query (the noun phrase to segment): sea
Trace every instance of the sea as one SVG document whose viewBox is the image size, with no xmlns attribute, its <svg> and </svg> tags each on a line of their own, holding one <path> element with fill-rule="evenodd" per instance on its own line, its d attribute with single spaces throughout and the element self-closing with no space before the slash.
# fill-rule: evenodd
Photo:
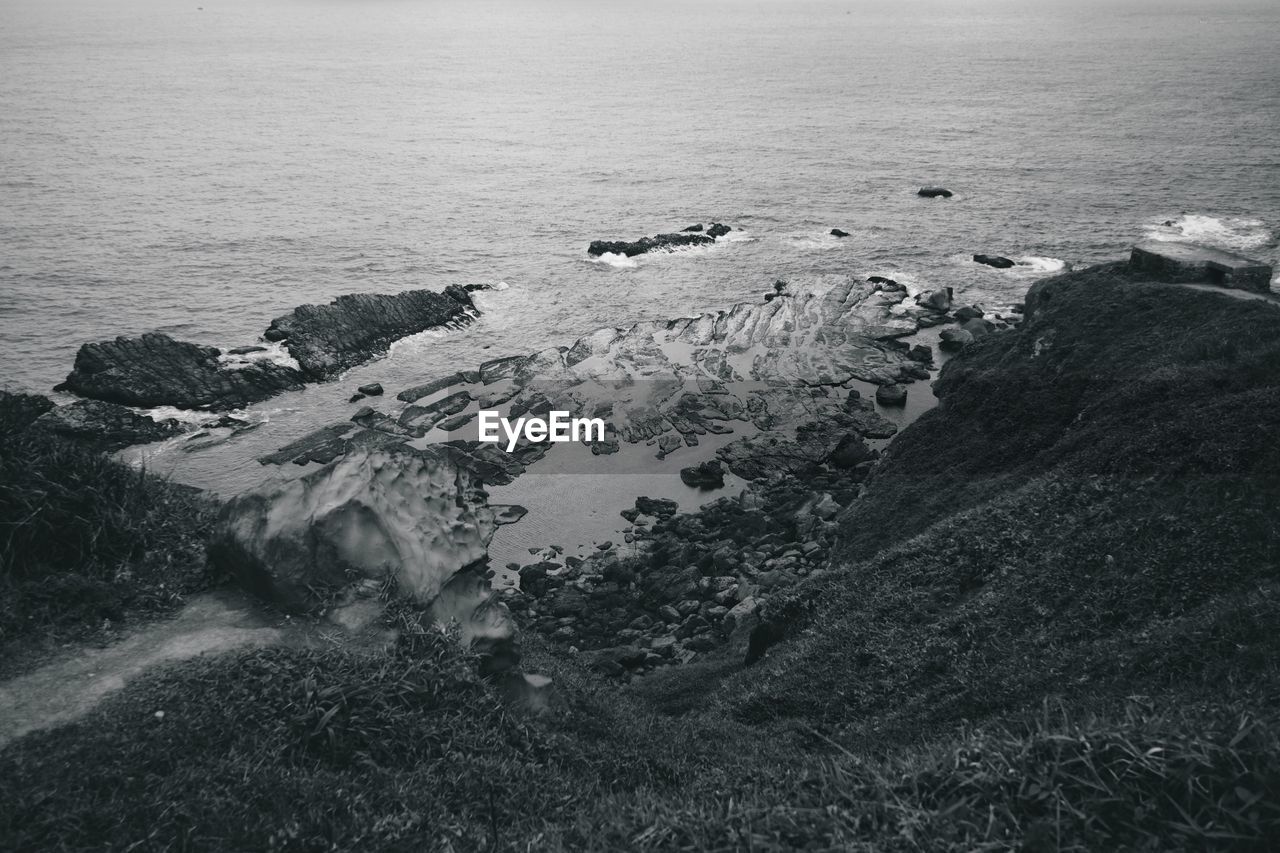
<svg viewBox="0 0 1280 853">
<path fill-rule="evenodd" d="M 480 284 L 480 318 L 466 329 L 418 335 L 337 381 L 266 401 L 249 414 L 274 425 L 236 453 L 190 454 L 166 446 L 149 461 L 180 479 L 232 494 L 262 475 L 252 455 L 349 414 L 347 398 L 360 383 L 379 380 L 391 391 L 493 358 L 567 343 L 597 328 L 694 314 L 760 298 L 776 282 L 819 274 L 884 275 L 919 289 L 953 286 L 961 303 L 1015 304 L 1033 280 L 1066 268 L 1119 258 L 1139 239 L 1188 240 L 1236 249 L 1274 264 L 1280 259 L 1280 10 L 1275 0 L 892 0 L 655 0 L 0 0 L 0 383 L 45 394 L 68 373 L 81 343 L 152 331 L 222 347 L 255 343 L 271 319 L 303 303 L 326 302 L 341 294 Z M 587 256 L 591 239 L 629 239 L 715 221 L 735 229 L 713 246 L 630 258 Z M 1003 254 L 1020 262 L 1007 272 L 972 263 L 973 253 Z M 919 198 L 923 184 L 950 188 L 951 199 Z"/>
</svg>

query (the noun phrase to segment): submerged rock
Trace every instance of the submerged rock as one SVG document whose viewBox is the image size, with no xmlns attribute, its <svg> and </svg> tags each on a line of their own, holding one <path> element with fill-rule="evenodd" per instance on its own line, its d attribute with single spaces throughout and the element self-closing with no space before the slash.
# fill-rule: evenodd
<svg viewBox="0 0 1280 853">
<path fill-rule="evenodd" d="M 132 445 L 168 439 L 183 432 L 184 428 L 175 418 L 158 421 L 122 406 L 95 400 L 81 400 L 68 405 L 53 408 L 34 420 L 32 427 L 95 449 L 110 452 Z"/>
<path fill-rule="evenodd" d="M 721 223 L 712 223 L 707 230 L 707 234 L 713 238 L 718 238 L 731 232 L 732 228 Z"/>
<path fill-rule="evenodd" d="M 666 249 L 714 243 L 714 236 L 690 232 L 681 232 L 641 238 L 635 241 L 614 241 L 598 240 L 591 242 L 588 248 L 588 254 L 594 258 L 606 254 L 616 254 L 630 257 L 661 249 Z"/>
<path fill-rule="evenodd" d="M 838 238 L 842 238 L 850 236 L 849 232 L 843 230 L 838 228 L 834 228 L 829 231 L 830 235 Z"/>
<path fill-rule="evenodd" d="M 929 198 L 949 198 L 953 196 L 952 192 L 945 188 L 937 186 L 927 186 L 919 189 L 917 192 L 918 196 Z"/>
<path fill-rule="evenodd" d="M 1006 257 L 981 254 L 973 254 L 973 260 L 978 263 L 983 264 L 999 269 L 1007 269 L 1016 265 L 1016 262 Z"/>
<path fill-rule="evenodd" d="M 136 338 L 119 337 L 112 341 L 83 344 L 77 354 L 73 370 L 55 390 L 66 390 L 88 398 L 130 406 L 149 408 L 167 405 L 185 409 L 206 408 L 214 410 L 236 409 L 267 399 L 283 391 L 302 388 L 304 377 L 298 370 L 266 360 L 228 364 L 220 360 L 220 351 L 216 348 L 178 341 L 162 333 L 148 333 Z"/>
<path fill-rule="evenodd" d="M 282 340 L 309 380 L 328 379 L 384 353 L 395 340 L 436 327 L 461 325 L 471 321 L 475 308 L 467 289 L 453 284 L 441 292 L 422 290 L 406 291 L 396 295 L 372 294 L 343 295 L 326 305 L 303 305 L 272 321 L 267 338 Z"/>
</svg>

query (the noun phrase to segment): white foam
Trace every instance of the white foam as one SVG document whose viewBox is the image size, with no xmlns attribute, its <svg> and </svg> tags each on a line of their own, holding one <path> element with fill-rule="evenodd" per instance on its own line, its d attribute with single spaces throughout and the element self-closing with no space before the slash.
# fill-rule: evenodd
<svg viewBox="0 0 1280 853">
<path fill-rule="evenodd" d="M 222 366 L 228 369 L 242 369 L 258 362 L 271 362 L 297 370 L 301 370 L 299 363 L 291 356 L 282 342 L 269 342 L 261 345 L 265 348 L 259 351 L 235 355 L 224 352 L 219 356 L 218 360 Z"/>
<path fill-rule="evenodd" d="M 1032 272 L 1038 274 L 1054 273 L 1061 271 L 1067 266 L 1064 260 L 1051 257 L 1039 256 L 1024 256 L 1015 259 L 1021 272 Z"/>
<path fill-rule="evenodd" d="M 716 243 L 732 243 L 753 242 L 758 239 L 744 230 L 735 230 L 716 238 Z"/>
<path fill-rule="evenodd" d="M 1175 219 L 1162 220 L 1145 225 L 1146 238 L 1170 242 L 1196 242 L 1227 249 L 1243 250 L 1260 248 L 1274 241 L 1274 235 L 1261 219 L 1234 217 L 1216 217 L 1204 214 L 1183 214 Z"/>
<path fill-rule="evenodd" d="M 507 281 L 500 280 L 491 286 L 491 289 L 495 291 L 503 291 L 508 290 L 510 286 Z"/>
<path fill-rule="evenodd" d="M 828 233 L 806 233 L 788 235 L 787 240 L 796 248 L 813 251 L 824 251 L 838 248 L 844 245 L 844 238 L 838 238 Z"/>
<path fill-rule="evenodd" d="M 624 254 L 618 253 L 605 253 L 601 255 L 589 258 L 591 262 L 608 266 L 619 269 L 629 269 L 636 268 L 640 265 L 634 257 L 629 257 Z"/>
</svg>

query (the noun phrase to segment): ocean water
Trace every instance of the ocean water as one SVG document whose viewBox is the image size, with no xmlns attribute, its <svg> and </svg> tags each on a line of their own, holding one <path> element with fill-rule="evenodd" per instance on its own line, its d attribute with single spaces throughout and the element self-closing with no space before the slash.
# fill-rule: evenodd
<svg viewBox="0 0 1280 853">
<path fill-rule="evenodd" d="M 0 367 L 5 385 L 45 392 L 67 374 L 80 343 L 153 330 L 221 347 L 252 343 L 275 315 L 341 294 L 488 282 L 506 287 L 479 295 L 483 318 L 466 331 L 420 335 L 339 381 L 261 404 L 274 426 L 250 450 L 276 446 L 311 427 L 349 416 L 344 400 L 358 382 L 381 380 L 390 391 L 481 360 L 567 342 L 597 327 L 691 314 L 758 297 L 775 279 L 830 272 L 889 275 L 919 287 L 954 286 L 965 301 L 1015 302 L 1033 278 L 1069 265 L 1117 258 L 1142 237 L 1201 240 L 1280 260 L 1280 4 L 1273 2 L 892 2 L 756 0 L 677 2 L 330 0 L 0 0 Z M 717 246 L 631 259 L 588 260 L 590 239 L 632 238 L 713 220 L 737 229 Z M 186 479 L 231 490 L 245 482 L 221 456 L 182 455 Z M 974 251 L 1027 260 L 1009 273 L 972 264 Z M 947 201 L 917 198 L 921 184 L 944 184 L 957 194 Z"/>
</svg>

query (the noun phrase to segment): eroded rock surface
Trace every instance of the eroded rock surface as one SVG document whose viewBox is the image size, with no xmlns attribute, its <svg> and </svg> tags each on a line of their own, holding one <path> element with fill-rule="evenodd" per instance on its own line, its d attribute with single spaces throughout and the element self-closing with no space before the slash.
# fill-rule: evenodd
<svg viewBox="0 0 1280 853">
<path fill-rule="evenodd" d="M 102 451 L 111 452 L 131 445 L 148 443 L 170 438 L 183 432 L 183 426 L 174 419 L 156 420 L 125 407 L 96 400 L 81 400 L 68 405 L 53 408 L 36 419 L 31 427 Z"/>
</svg>

